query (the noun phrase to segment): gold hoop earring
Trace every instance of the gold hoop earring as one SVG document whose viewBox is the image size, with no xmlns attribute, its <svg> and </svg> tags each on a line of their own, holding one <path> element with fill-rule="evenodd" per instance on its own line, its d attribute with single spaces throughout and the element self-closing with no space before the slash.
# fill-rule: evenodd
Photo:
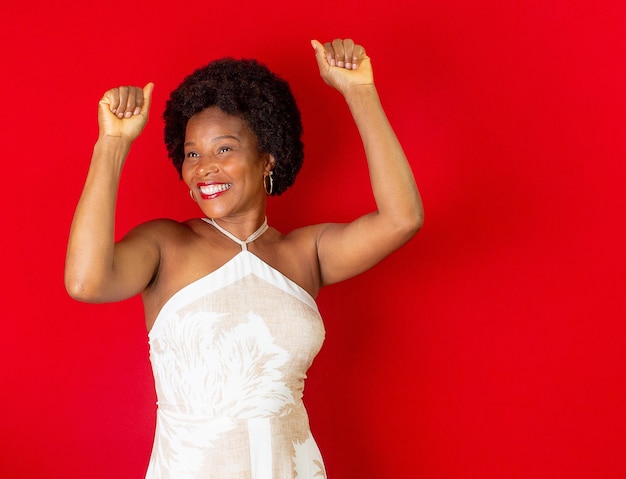
<svg viewBox="0 0 626 479">
<path fill-rule="evenodd" d="M 274 171 L 270 171 L 268 175 L 264 177 L 263 182 L 265 191 L 268 196 L 273 194 L 273 180 L 272 176 Z M 269 189 L 268 191 L 267 183 L 266 179 L 269 179 Z"/>
</svg>

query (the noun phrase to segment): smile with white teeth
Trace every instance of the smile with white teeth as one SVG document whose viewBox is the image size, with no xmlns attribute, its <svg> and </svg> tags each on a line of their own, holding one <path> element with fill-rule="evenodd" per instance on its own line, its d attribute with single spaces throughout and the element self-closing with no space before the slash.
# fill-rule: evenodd
<svg viewBox="0 0 626 479">
<path fill-rule="evenodd" d="M 221 184 L 215 184 L 199 186 L 199 189 L 202 194 L 208 196 L 214 195 L 218 193 L 222 192 L 230 188 L 232 185 L 228 183 Z"/>
</svg>

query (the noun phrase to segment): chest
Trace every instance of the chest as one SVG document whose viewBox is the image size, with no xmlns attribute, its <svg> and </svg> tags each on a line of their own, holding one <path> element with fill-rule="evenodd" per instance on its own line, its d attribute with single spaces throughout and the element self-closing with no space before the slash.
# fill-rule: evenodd
<svg viewBox="0 0 626 479">
<path fill-rule="evenodd" d="M 208 241 L 203 237 L 192 236 L 181 241 L 169 245 L 163 250 L 158 274 L 152 286 L 143 293 L 144 308 L 147 328 L 151 329 L 157 316 L 167 301 L 179 291 L 227 266 L 242 250 L 241 246 L 228 240 Z M 302 243 L 279 239 L 264 242 L 257 241 L 248 245 L 249 253 L 296 285 L 313 298 L 317 295 L 320 287 L 319 272 L 316 251 Z"/>
</svg>

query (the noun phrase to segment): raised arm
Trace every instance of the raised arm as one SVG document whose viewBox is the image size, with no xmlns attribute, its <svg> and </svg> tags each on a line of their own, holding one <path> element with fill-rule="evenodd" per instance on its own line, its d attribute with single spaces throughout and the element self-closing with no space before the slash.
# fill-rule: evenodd
<svg viewBox="0 0 626 479">
<path fill-rule="evenodd" d="M 422 203 L 410 166 L 381 105 L 374 82 L 371 62 L 363 47 L 346 38 L 323 44 L 317 41 L 312 42 L 321 76 L 327 84 L 338 90 L 343 96 L 351 112 L 363 142 L 370 175 L 372 189 L 378 210 L 365 215 L 348 224 L 327 224 L 320 229 L 318 239 L 318 253 L 322 284 L 332 284 L 354 276 L 370 268 L 412 238 L 422 225 L 423 217 Z"/>
<path fill-rule="evenodd" d="M 140 228 L 132 233 L 122 242 L 116 245 L 114 241 L 114 226 L 117 192 L 122 169 L 132 143 L 138 136 L 147 122 L 153 85 L 151 83 L 142 89 L 138 87 L 121 87 L 108 90 L 99 102 L 98 111 L 99 134 L 94 150 L 85 184 L 75 212 L 70 232 L 66 257 L 65 274 L 65 287 L 72 298 L 88 302 L 106 302 L 122 300 L 141 292 L 149 282 L 159 263 L 159 249 Z"/>
</svg>

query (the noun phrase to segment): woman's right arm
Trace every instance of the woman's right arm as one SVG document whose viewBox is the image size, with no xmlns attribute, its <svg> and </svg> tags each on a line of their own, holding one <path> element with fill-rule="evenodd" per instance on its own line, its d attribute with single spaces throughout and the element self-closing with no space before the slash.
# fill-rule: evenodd
<svg viewBox="0 0 626 479">
<path fill-rule="evenodd" d="M 133 141 L 138 137 L 147 121 L 153 85 L 149 83 L 142 89 L 138 87 L 121 87 L 108 90 L 99 102 L 98 111 L 99 135 L 95 145 L 86 181 L 73 218 L 69 237 L 65 268 L 65 286 L 70 296 L 77 300 L 96 303 L 117 301 L 131 297 L 143 291 L 153 277 L 158 266 L 160 255 L 158 245 L 147 233 L 146 226 L 136 228 L 121 242 L 115 244 L 114 233 L 115 210 L 119 182 L 123 166 Z"/>
</svg>

